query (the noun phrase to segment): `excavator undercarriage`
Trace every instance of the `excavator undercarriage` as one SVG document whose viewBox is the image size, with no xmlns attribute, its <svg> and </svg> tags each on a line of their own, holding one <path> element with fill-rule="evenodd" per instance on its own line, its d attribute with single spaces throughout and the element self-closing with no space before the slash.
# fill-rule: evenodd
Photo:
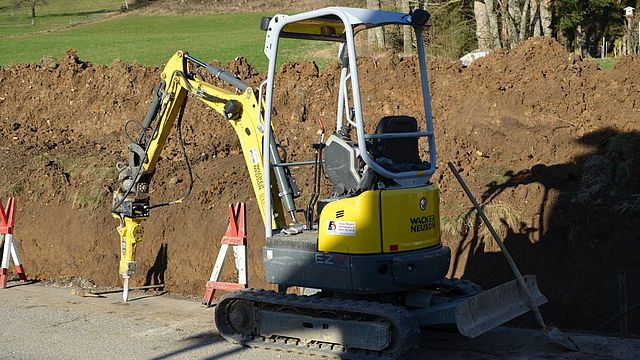
<svg viewBox="0 0 640 360">
<path fill-rule="evenodd" d="M 231 293 L 223 296 L 217 304 L 215 317 L 218 330 L 223 337 L 232 342 L 247 346 L 291 351 L 336 357 L 344 357 L 346 353 L 351 359 L 395 359 L 406 351 L 416 346 L 420 332 L 417 321 L 407 309 L 389 304 L 360 300 L 341 299 L 317 295 L 307 296 L 300 296 L 256 290 Z"/>
<path fill-rule="evenodd" d="M 301 296 L 261 290 L 237 291 L 222 296 L 216 306 L 215 319 L 218 331 L 226 340 L 245 346 L 292 351 L 350 359 L 397 359 L 417 346 L 421 327 L 457 326 L 456 330 L 465 336 L 475 337 L 504 323 L 529 310 L 529 305 L 521 294 L 521 290 L 515 280 L 484 292 L 473 282 L 454 279 L 441 279 L 425 289 L 409 292 L 372 296 L 354 296 L 350 294 L 323 292 L 307 296 Z M 537 307 L 548 300 L 540 293 L 533 276 L 526 276 L 525 279 Z"/>
</svg>

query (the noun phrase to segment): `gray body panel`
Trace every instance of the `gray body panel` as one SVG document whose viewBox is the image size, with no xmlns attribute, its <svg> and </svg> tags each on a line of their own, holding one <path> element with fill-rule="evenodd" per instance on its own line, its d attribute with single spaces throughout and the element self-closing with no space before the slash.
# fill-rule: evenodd
<svg viewBox="0 0 640 360">
<path fill-rule="evenodd" d="M 316 288 L 335 291 L 345 291 L 353 293 L 386 293 L 407 290 L 427 286 L 445 276 L 450 263 L 450 248 L 443 246 L 403 253 L 370 254 L 362 255 L 317 252 L 317 240 L 314 248 L 312 238 L 316 238 L 317 232 L 305 232 L 306 237 L 276 235 L 268 239 L 263 250 L 263 261 L 267 281 L 275 284 Z"/>
</svg>

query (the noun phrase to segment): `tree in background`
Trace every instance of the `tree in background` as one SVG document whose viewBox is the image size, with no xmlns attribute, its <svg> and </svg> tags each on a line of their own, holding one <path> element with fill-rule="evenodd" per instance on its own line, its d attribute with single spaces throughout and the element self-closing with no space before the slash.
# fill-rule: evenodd
<svg viewBox="0 0 640 360">
<path fill-rule="evenodd" d="M 414 10 L 427 8 L 431 15 L 430 25 L 424 33 L 426 45 L 430 55 L 456 58 L 476 48 L 475 37 L 473 31 L 473 14 L 469 6 L 473 1 L 467 0 L 366 0 L 367 9 L 392 9 L 404 12 L 410 12 Z M 385 47 L 407 54 L 415 52 L 415 36 L 409 27 L 398 27 L 396 28 L 389 28 L 383 33 L 382 28 L 372 29 L 367 32 L 367 42 L 369 46 L 374 45 L 380 48 Z"/>
<path fill-rule="evenodd" d="M 44 4 L 46 4 L 46 0 L 16 0 L 12 3 L 14 4 L 14 8 L 19 8 L 21 7 L 23 3 L 28 3 L 30 7 L 31 11 L 31 17 L 34 18 L 36 17 L 36 7 L 37 3 Z"/>
<path fill-rule="evenodd" d="M 625 21 L 624 33 L 621 41 L 622 45 L 621 53 L 625 55 L 633 54 L 637 54 L 640 49 L 638 45 L 639 45 L 639 39 L 640 25 L 639 21 L 640 17 L 635 13 L 633 7 L 627 7 L 624 9 L 625 13 L 624 17 Z"/>
<path fill-rule="evenodd" d="M 367 40 L 370 45 L 375 44 L 381 48 L 385 46 L 385 38 L 384 33 L 382 28 L 376 28 L 378 29 L 373 29 L 368 32 L 368 38 Z M 381 9 L 381 0 L 368 0 L 366 5 L 368 9 L 379 10 Z"/>
<path fill-rule="evenodd" d="M 602 38 L 613 40 L 622 36 L 624 29 L 624 22 L 622 9 L 627 6 L 637 6 L 636 1 L 604 0 L 555 0 L 553 4 L 553 11 L 555 16 L 553 25 L 557 33 L 558 40 L 564 43 L 567 48 L 581 54 L 597 55 Z"/>
<path fill-rule="evenodd" d="M 613 43 L 638 44 L 637 26 L 640 16 L 633 19 L 633 32 L 626 27 L 623 10 L 626 6 L 640 7 L 640 0 L 428 0 L 366 0 L 367 7 L 373 9 L 397 9 L 406 12 L 423 4 L 432 15 L 431 26 L 427 32 L 427 43 L 431 54 L 438 56 L 457 57 L 473 49 L 488 50 L 502 48 L 514 48 L 530 37 L 539 36 L 552 36 L 565 45 L 568 50 L 584 55 L 599 56 L 602 52 L 602 43 L 603 37 L 613 51 Z M 409 51 L 408 47 L 403 47 L 403 35 L 398 39 L 396 34 L 387 33 L 378 35 L 370 34 L 369 43 L 381 46 L 392 46 L 399 50 Z M 626 54 L 632 51 L 621 51 Z M 640 9 L 635 12 L 640 14 Z"/>
<path fill-rule="evenodd" d="M 532 36 L 548 36 L 552 35 L 552 14 L 551 10 L 552 0 L 536 0 L 537 4 L 535 2 L 533 6 L 534 12 L 532 27 Z"/>
<path fill-rule="evenodd" d="M 474 0 L 472 6 L 476 24 L 476 34 L 479 50 L 488 50 L 496 48 L 513 48 L 531 36 L 551 36 L 552 15 L 550 10 L 551 0 Z"/>
<path fill-rule="evenodd" d="M 403 30 L 403 50 L 405 54 L 413 53 L 413 46 L 415 39 L 413 32 L 410 28 L 405 26 L 402 30 Z M 416 9 L 425 9 L 425 0 L 401 0 L 400 10 L 406 13 L 410 13 Z"/>
<path fill-rule="evenodd" d="M 476 33 L 474 33 L 474 15 L 472 6 L 473 0 L 455 1 L 457 0 L 430 0 L 426 2 L 426 8 L 431 14 L 430 26 L 425 33 L 427 49 L 431 55 L 452 58 L 458 58 L 462 55 L 477 48 L 476 43 Z"/>
</svg>

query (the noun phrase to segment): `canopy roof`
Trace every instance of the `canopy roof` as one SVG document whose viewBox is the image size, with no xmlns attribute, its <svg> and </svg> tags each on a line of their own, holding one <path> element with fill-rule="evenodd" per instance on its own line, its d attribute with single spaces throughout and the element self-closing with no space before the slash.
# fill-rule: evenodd
<svg viewBox="0 0 640 360">
<path fill-rule="evenodd" d="M 424 26 L 429 17 L 427 11 L 414 12 L 415 15 L 388 11 L 341 7 L 329 7 L 290 16 L 282 15 L 275 16 L 286 22 L 280 35 L 282 37 L 312 39 L 330 41 L 345 41 L 345 26 L 350 26 L 355 33 L 364 29 L 392 24 L 403 25 L 419 25 Z M 263 29 L 265 31 L 271 18 L 263 19 Z"/>
</svg>

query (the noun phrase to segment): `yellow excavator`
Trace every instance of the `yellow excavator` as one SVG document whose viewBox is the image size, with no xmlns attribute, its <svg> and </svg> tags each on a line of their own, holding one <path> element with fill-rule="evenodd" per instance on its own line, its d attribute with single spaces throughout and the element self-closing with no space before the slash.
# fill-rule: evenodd
<svg viewBox="0 0 640 360">
<path fill-rule="evenodd" d="M 148 190 L 161 152 L 174 123 L 178 131 L 178 141 L 184 151 L 180 129 L 187 98 L 192 97 L 206 103 L 232 126 L 238 136 L 265 227 L 264 266 L 267 281 L 278 286 L 279 291 L 245 290 L 228 293 L 220 298 L 215 308 L 215 324 L 220 334 L 229 341 L 251 347 L 261 347 L 351 359 L 396 359 L 416 346 L 421 326 L 453 326 L 464 336 L 475 337 L 546 302 L 533 276 L 525 276 L 525 283 L 510 282 L 486 291 L 468 281 L 446 278 L 450 260 L 450 249 L 441 243 L 438 189 L 430 182 L 437 166 L 423 35 L 429 13 L 418 9 L 410 14 L 349 8 L 332 7 L 293 15 L 277 15 L 262 20 L 261 29 L 267 32 L 264 50 L 269 62 L 267 79 L 256 89 L 224 70 L 199 60 L 180 50 L 168 62 L 154 91 L 152 103 L 135 136 L 130 135 L 129 160 L 118 165 L 120 185 L 113 197 L 113 214 L 120 222 L 121 257 L 119 270 L 126 284 L 123 299 L 127 300 L 128 280 L 136 271 L 135 250 L 143 235 L 142 224 L 153 208 L 183 201 L 151 205 Z M 335 126 L 328 136 L 312 146 L 313 159 L 287 162 L 273 134 L 272 111 L 277 56 L 280 42 L 284 38 L 336 43 L 341 69 L 337 85 L 339 96 L 326 104 L 335 106 Z M 405 96 L 420 96 L 423 109 L 399 109 L 405 113 L 384 115 L 375 126 L 366 126 L 361 93 L 356 48 L 361 34 L 384 26 L 411 27 L 415 35 L 421 87 Z M 308 204 L 302 209 L 295 204 L 300 192 L 291 173 L 306 165 L 314 169 Z M 228 85 L 224 89 L 206 82 L 200 72 L 205 71 Z M 287 294 L 287 287 L 304 287 L 305 295 Z M 428 156 L 422 160 L 421 149 Z"/>
</svg>

